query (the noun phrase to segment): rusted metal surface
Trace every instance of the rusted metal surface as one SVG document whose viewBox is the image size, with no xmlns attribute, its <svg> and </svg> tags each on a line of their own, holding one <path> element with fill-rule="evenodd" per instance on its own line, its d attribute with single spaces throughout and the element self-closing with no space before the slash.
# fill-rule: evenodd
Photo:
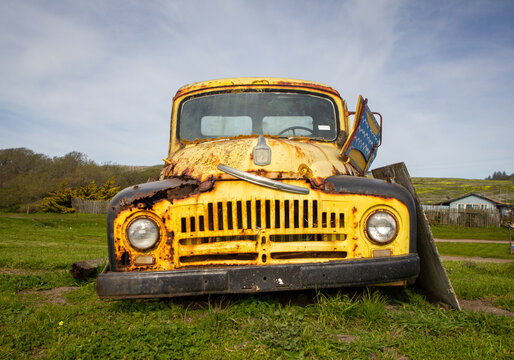
<svg viewBox="0 0 514 360">
<path fill-rule="evenodd" d="M 291 88 L 299 88 L 317 90 L 330 93 L 338 97 L 340 97 L 339 93 L 334 89 L 328 86 L 314 82 L 290 79 L 274 78 L 235 78 L 231 79 L 224 79 L 209 81 L 195 83 L 184 86 L 178 90 L 173 100 L 194 92 L 205 90 L 214 91 L 226 88 L 240 87 L 251 88 L 251 87 L 260 88 L 286 87 Z"/>
<path fill-rule="evenodd" d="M 341 158 L 336 144 L 293 139 L 291 140 L 266 136 L 266 141 L 271 150 L 271 164 L 264 166 L 255 165 L 252 156 L 252 152 L 258 141 L 258 135 L 245 137 L 240 137 L 223 140 L 203 142 L 187 145 L 171 157 L 170 170 L 166 172 L 167 176 L 187 177 L 204 181 L 207 176 L 213 176 L 219 179 L 230 179 L 226 174 L 216 168 L 220 163 L 225 164 L 237 169 L 242 169 L 247 172 L 271 178 L 292 179 L 312 178 L 324 178 L 335 175 L 353 175 L 357 172 L 349 165 L 345 165 Z"/>
<path fill-rule="evenodd" d="M 97 291 L 101 298 L 120 299 L 167 297 L 231 293 L 250 293 L 297 290 L 319 288 L 334 288 L 367 285 L 371 283 L 378 284 L 390 284 L 394 282 L 398 284 L 405 284 L 405 279 L 414 279 L 419 271 L 419 258 L 414 254 L 392 258 L 378 258 L 362 260 L 344 261 L 338 261 L 322 264 L 291 264 L 285 265 L 233 267 L 181 270 L 162 272 L 102 273 L 99 277 L 97 283 Z"/>
<path fill-rule="evenodd" d="M 244 181 L 207 181 L 200 183 L 196 181 L 177 178 L 129 189 L 120 202 L 124 204 L 118 211 L 113 222 L 113 238 L 117 240 L 113 260 L 118 271 L 170 270 L 193 266 L 209 267 L 310 262 L 326 262 L 335 259 L 352 259 L 373 256 L 373 251 L 384 247 L 368 241 L 362 225 L 370 211 L 382 208 L 394 212 L 401 225 L 397 240 L 387 245 L 393 255 L 409 254 L 411 233 L 416 230 L 409 227 L 410 208 L 393 197 L 393 192 L 374 190 L 374 195 L 359 194 L 373 191 L 365 189 L 374 180 L 346 176 L 328 178 L 337 191 L 330 193 L 319 189 L 308 194 L 291 194 L 276 190 L 269 190 Z M 148 264 L 137 264 L 133 259 L 142 253 L 132 247 L 126 238 L 126 226 L 131 220 L 138 217 L 152 218 L 161 228 L 161 239 L 156 247 L 143 253 L 153 257 L 154 261 Z M 281 180 L 289 184 L 308 184 L 302 180 Z M 145 195 L 156 201 L 152 206 L 146 206 Z M 345 180 L 353 183 L 342 186 Z M 125 205 L 128 200 L 132 201 L 130 206 Z M 163 187 L 159 192 L 158 185 Z"/>
<path fill-rule="evenodd" d="M 111 202 L 111 208 L 118 211 L 132 206 L 136 206 L 139 202 L 141 208 L 150 207 L 156 202 L 162 199 L 168 200 L 172 202 L 177 199 L 182 199 L 203 192 L 211 190 L 214 187 L 215 181 L 213 176 L 208 176 L 202 181 L 190 178 L 186 176 L 180 177 L 171 177 L 164 180 L 137 185 L 125 189 L 116 195 Z"/>
</svg>

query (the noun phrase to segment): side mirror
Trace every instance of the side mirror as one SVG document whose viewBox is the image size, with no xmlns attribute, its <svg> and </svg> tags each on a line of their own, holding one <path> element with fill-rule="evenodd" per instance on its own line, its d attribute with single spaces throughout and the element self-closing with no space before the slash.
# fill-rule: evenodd
<svg viewBox="0 0 514 360">
<path fill-rule="evenodd" d="M 350 115 L 355 115 L 355 119 L 353 129 L 344 144 L 341 150 L 341 155 L 345 158 L 346 162 L 351 162 L 363 176 L 366 173 L 376 156 L 378 147 L 381 145 L 382 137 L 382 115 L 376 112 L 372 112 L 367 105 L 368 100 L 359 95 L 359 97 L 357 108 L 355 113 L 350 113 Z M 379 115 L 380 123 L 377 122 L 375 115 Z"/>
</svg>

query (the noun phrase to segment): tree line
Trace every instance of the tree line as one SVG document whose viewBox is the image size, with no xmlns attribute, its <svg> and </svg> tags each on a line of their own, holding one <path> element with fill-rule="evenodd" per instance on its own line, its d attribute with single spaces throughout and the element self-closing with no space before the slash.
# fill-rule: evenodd
<svg viewBox="0 0 514 360">
<path fill-rule="evenodd" d="M 49 157 L 26 148 L 0 149 L 0 209 L 6 209 L 10 211 L 26 211 L 29 207 L 36 211 L 42 204 L 42 199 L 49 194 L 65 187 L 71 188 L 88 187 L 93 181 L 97 184 L 105 184 L 112 179 L 113 185 L 122 188 L 156 179 L 159 175 L 162 165 L 147 167 L 133 167 L 109 164 L 99 165 L 87 158 L 85 154 L 74 151 L 60 157 Z"/>
<path fill-rule="evenodd" d="M 504 171 L 495 171 L 492 176 L 490 175 L 485 179 L 488 180 L 514 180 L 514 173 L 513 173 L 509 175 Z"/>
</svg>

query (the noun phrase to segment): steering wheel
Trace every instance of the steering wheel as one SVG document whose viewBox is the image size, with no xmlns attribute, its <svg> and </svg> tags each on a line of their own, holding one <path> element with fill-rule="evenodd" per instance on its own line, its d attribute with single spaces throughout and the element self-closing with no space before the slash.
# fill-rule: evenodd
<svg viewBox="0 0 514 360">
<path fill-rule="evenodd" d="M 285 129 L 278 133 L 278 137 L 279 136 L 286 132 L 291 130 L 293 132 L 293 136 L 296 136 L 295 131 L 297 129 L 305 130 L 311 133 L 309 134 L 312 135 L 314 131 L 306 127 L 300 126 L 292 126 Z"/>
</svg>

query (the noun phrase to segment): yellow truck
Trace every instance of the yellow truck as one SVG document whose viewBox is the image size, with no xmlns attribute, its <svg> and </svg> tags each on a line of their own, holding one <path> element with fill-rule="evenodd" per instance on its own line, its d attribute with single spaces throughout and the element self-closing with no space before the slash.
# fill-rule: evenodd
<svg viewBox="0 0 514 360">
<path fill-rule="evenodd" d="M 365 99 L 360 96 L 355 113 L 348 111 L 347 104 L 334 88 L 314 82 L 277 78 L 233 78 L 195 83 L 180 88 L 173 99 L 169 151 L 159 180 L 126 188 L 110 201 L 108 216 L 108 240 L 109 264 L 98 278 L 97 291 L 101 298 L 141 298 L 230 293 L 247 293 L 356 286 L 375 284 L 401 285 L 414 280 L 420 274 L 420 262 L 416 247 L 416 211 L 413 197 L 403 186 L 365 176 L 383 137 L 381 114 L 371 112 Z M 353 125 L 350 130 L 350 119 L 353 115 Z"/>
</svg>

